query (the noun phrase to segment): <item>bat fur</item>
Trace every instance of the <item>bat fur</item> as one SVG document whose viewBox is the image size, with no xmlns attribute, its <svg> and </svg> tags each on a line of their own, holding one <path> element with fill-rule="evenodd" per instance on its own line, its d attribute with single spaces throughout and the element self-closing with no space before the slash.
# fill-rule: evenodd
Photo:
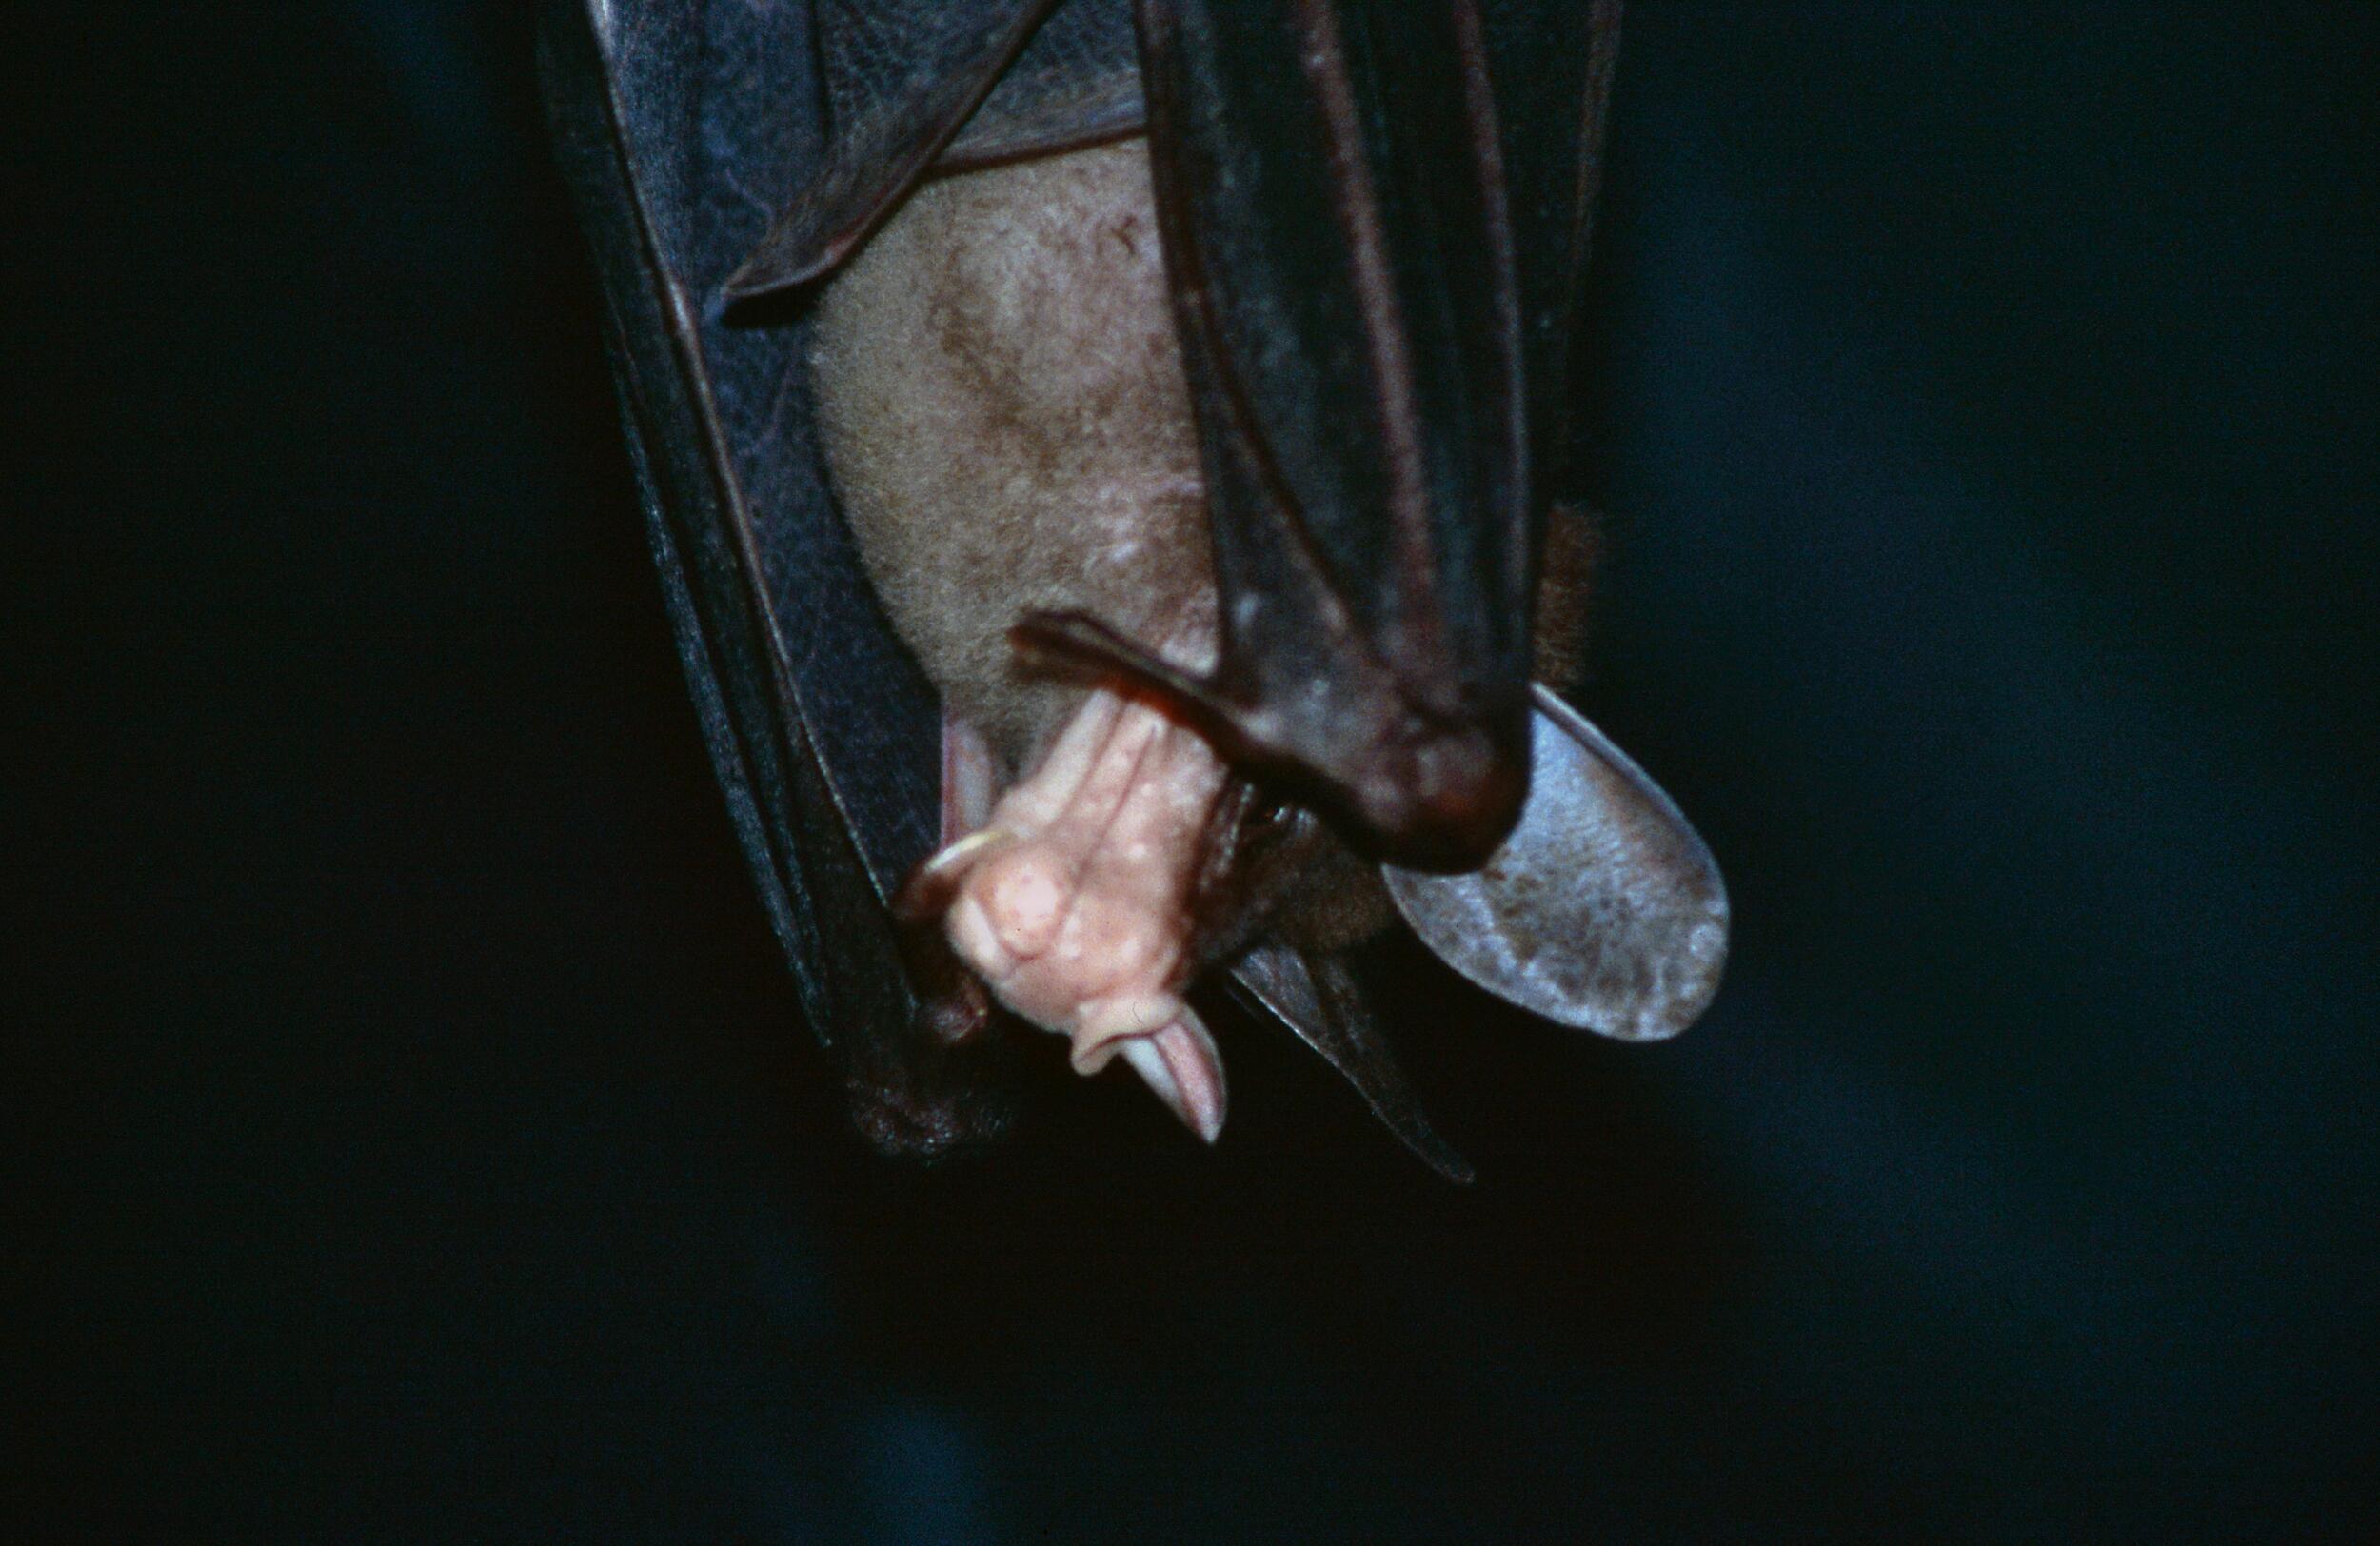
<svg viewBox="0 0 2380 1546">
<path fill-rule="evenodd" d="M 1213 664 L 1217 600 L 1198 454 L 1156 228 L 1144 139 L 942 177 L 921 187 L 824 290 L 812 361 L 829 471 L 880 599 L 952 711 L 986 738 L 1004 783 L 1030 769 L 1084 696 L 1081 687 L 1025 672 L 1007 641 L 1010 626 L 1031 610 L 1091 612 L 1130 637 L 1162 641 L 1174 663 L 1201 673 Z M 1392 916 L 1376 868 L 1326 840 L 1271 922 L 1281 938 L 1304 949 L 1337 949 L 1379 931 Z M 1584 518 L 1557 512 L 1538 596 L 1537 677 L 1558 687 L 1576 679 L 1592 542 Z"/>
</svg>

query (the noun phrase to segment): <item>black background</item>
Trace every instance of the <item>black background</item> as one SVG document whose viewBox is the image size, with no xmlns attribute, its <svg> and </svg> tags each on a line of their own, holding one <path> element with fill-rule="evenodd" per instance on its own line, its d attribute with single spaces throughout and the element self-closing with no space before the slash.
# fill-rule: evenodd
<svg viewBox="0 0 2380 1546">
<path fill-rule="evenodd" d="M 1023 1140 L 989 1161 L 919 1174 L 859 1149 L 750 894 L 679 677 L 631 496 L 585 268 L 537 120 L 526 18 L 498 0 L 349 0 L 346 5 L 12 9 L 0 46 L 11 113 L 5 608 L 7 966 L 0 1002 L 8 1509 L 29 1539 L 2180 1539 L 2361 1538 L 2374 1519 L 2373 914 L 2376 30 L 2369 6 L 1632 4 L 1599 234 L 1589 442 L 1612 530 L 1587 706 L 1671 786 L 1720 854 L 1740 921 L 1729 987 L 1694 1034 L 1651 1050 L 1581 1043 L 1418 987 L 1408 1060 L 1482 1182 L 1458 1193 L 1402 1156 L 1310 1057 L 1248 1034 L 1231 1041 L 1233 1127 L 1209 1156 L 1121 1077 L 1051 1087 Z"/>
</svg>

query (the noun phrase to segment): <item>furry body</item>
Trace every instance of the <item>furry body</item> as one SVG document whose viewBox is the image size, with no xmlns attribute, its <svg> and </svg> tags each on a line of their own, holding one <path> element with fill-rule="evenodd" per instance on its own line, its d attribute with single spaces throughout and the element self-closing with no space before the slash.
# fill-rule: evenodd
<svg viewBox="0 0 2380 1546">
<path fill-rule="evenodd" d="M 1025 766 L 1081 697 L 1081 690 L 1019 673 L 1006 631 L 1027 610 L 1086 609 L 1200 670 L 1213 656 L 1215 598 L 1198 458 L 1157 237 L 1143 144 L 1138 140 L 925 184 L 825 290 L 814 359 L 823 430 L 837 491 L 881 600 L 952 710 L 980 730 L 1009 776 Z"/>
<path fill-rule="evenodd" d="M 948 931 L 954 947 L 1012 1011 L 1074 1040 L 1076 1065 L 1088 1072 L 1121 1050 L 1189 1123 L 1209 1137 L 1220 1121 L 1220 1061 L 1178 993 L 1207 960 L 1265 932 L 1306 951 L 1340 949 L 1382 929 L 1393 916 L 1377 870 L 1310 822 L 1287 879 L 1246 887 L 1239 917 L 1214 915 L 1240 855 L 1224 771 L 1198 737 L 1137 704 L 1118 715 L 1111 699 L 1021 671 L 1007 634 L 1030 611 L 1086 612 L 1193 673 L 1209 669 L 1217 648 L 1217 598 L 1199 454 L 1154 212 L 1145 142 L 1135 140 L 933 181 L 919 188 L 824 291 L 812 363 L 829 470 L 880 600 L 942 696 L 956 734 L 981 737 L 1007 791 L 981 840 L 953 848 Z M 1557 521 L 1538 638 L 1565 643 L 1575 636 L 1586 555 L 1580 524 Z M 1570 676 L 1568 650 L 1539 648 L 1540 675 Z M 1179 1098 L 1212 1073 L 1212 1110 Z"/>
</svg>

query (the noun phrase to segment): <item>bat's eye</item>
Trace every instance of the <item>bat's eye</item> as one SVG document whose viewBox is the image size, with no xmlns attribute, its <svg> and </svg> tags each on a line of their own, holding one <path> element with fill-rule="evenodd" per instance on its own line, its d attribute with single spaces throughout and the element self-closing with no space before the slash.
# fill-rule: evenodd
<svg viewBox="0 0 2380 1546">
<path fill-rule="evenodd" d="M 1243 818 L 1242 831 L 1250 841 L 1270 842 L 1287 836 L 1295 827 L 1302 812 L 1300 808 L 1278 798 L 1259 796 Z"/>
<path fill-rule="evenodd" d="M 1304 807 L 1263 791 L 1252 790 L 1228 840 L 1227 848 L 1235 857 L 1235 862 L 1262 864 L 1293 850 L 1316 818 Z"/>
</svg>

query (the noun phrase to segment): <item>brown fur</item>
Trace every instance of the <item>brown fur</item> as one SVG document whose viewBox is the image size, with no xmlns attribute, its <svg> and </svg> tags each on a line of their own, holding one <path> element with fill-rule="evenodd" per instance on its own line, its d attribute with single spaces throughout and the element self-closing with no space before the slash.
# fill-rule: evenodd
<svg viewBox="0 0 2380 1546">
<path fill-rule="evenodd" d="M 1536 680 L 1560 691 L 1576 686 L 1581 677 L 1591 578 L 1600 544 L 1593 517 L 1581 506 L 1557 503 L 1550 512 L 1536 604 L 1533 665 Z"/>
<path fill-rule="evenodd" d="M 1215 600 L 1189 406 L 1177 351 L 1140 140 L 935 181 L 920 190 L 825 293 L 814 358 L 823 429 L 839 497 L 893 623 L 957 711 L 979 726 L 1012 774 L 1025 765 L 1081 693 L 1018 675 L 1005 632 L 1031 609 L 1083 609 L 1200 668 L 1211 663 Z"/>
</svg>

